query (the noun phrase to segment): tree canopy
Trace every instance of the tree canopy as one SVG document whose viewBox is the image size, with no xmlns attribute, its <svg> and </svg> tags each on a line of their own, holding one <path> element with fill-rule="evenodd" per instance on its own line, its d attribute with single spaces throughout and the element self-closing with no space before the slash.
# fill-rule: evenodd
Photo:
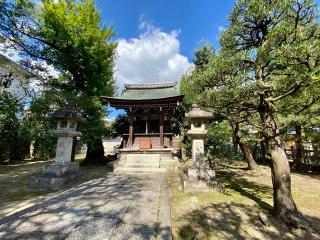
<svg viewBox="0 0 320 240">
<path fill-rule="evenodd" d="M 205 106 L 209 107 L 230 119 L 236 119 L 261 132 L 263 143 L 266 147 L 265 158 L 270 161 L 274 191 L 274 209 L 276 214 L 290 225 L 301 227 L 306 225 L 298 211 L 291 195 L 290 169 L 280 136 L 279 119 L 281 111 L 292 109 L 299 110 L 294 107 L 298 103 L 300 110 L 305 107 L 304 111 L 318 101 L 317 97 L 305 97 L 311 96 L 318 91 L 319 87 L 320 54 L 319 49 L 320 40 L 319 36 L 320 30 L 317 20 L 318 15 L 317 5 L 311 0 L 297 1 L 299 0 L 277 1 L 255 0 L 238 0 L 229 18 L 229 25 L 220 37 L 221 48 L 219 53 L 212 57 L 204 71 L 198 72 L 192 76 L 189 86 L 198 93 L 193 99 Z"/>
<path fill-rule="evenodd" d="M 88 146 L 87 159 L 103 159 L 103 150 L 101 138 L 105 132 L 103 119 L 106 115 L 99 99 L 101 95 L 109 96 L 113 94 L 114 85 L 113 76 L 113 70 L 116 45 L 112 38 L 115 34 L 111 26 L 106 27 L 102 24 L 100 14 L 96 8 L 94 0 L 77 1 L 63 0 L 56 1 L 50 0 L 45 0 L 38 4 L 25 0 L 18 0 L 14 1 L 0 0 L 0 36 L 12 47 L 19 49 L 26 58 L 25 65 L 30 67 L 34 61 L 38 63 L 36 67 L 42 66 L 44 62 L 51 65 L 59 72 L 59 76 L 53 79 L 45 79 L 45 91 L 35 101 L 39 102 L 48 93 L 55 93 L 57 102 L 50 103 L 53 108 L 71 105 L 81 111 L 85 119 L 84 137 Z M 68 98 L 65 96 L 73 96 Z M 44 112 L 41 114 L 49 114 Z"/>
</svg>

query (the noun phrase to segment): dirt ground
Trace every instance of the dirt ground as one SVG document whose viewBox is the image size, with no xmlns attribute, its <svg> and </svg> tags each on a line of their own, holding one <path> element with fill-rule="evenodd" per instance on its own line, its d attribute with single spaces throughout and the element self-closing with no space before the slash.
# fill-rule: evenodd
<svg viewBox="0 0 320 240">
<path fill-rule="evenodd" d="M 218 179 L 225 184 L 225 191 L 222 193 L 215 192 L 211 193 L 182 193 L 181 188 L 180 177 L 176 174 L 169 175 L 169 181 L 172 197 L 171 201 L 173 229 L 173 233 L 176 239 L 287 239 L 320 239 L 320 207 L 319 203 L 320 195 L 320 175 L 305 175 L 292 173 L 292 191 L 294 199 L 299 209 L 307 218 L 310 223 L 310 228 L 306 230 L 294 229 L 290 229 L 277 219 L 272 216 L 272 185 L 270 172 L 270 168 L 265 166 L 261 166 L 261 171 L 257 173 L 246 170 L 244 162 L 236 165 L 226 166 L 217 170 Z M 262 212 L 268 216 L 271 226 L 267 227 L 260 222 L 258 216 L 259 212 Z"/>
</svg>

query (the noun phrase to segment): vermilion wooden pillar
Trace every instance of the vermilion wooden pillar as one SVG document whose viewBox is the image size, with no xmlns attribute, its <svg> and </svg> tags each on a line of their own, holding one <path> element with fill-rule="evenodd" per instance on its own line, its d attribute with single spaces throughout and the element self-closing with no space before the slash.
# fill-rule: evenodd
<svg viewBox="0 0 320 240">
<path fill-rule="evenodd" d="M 160 115 L 160 146 L 164 146 L 164 141 L 163 132 L 164 126 L 163 128 L 164 122 L 164 120 L 163 115 Z"/>
<path fill-rule="evenodd" d="M 129 145 L 130 149 L 133 144 L 133 117 L 131 114 L 129 117 L 129 132 L 128 143 L 128 147 Z"/>
</svg>

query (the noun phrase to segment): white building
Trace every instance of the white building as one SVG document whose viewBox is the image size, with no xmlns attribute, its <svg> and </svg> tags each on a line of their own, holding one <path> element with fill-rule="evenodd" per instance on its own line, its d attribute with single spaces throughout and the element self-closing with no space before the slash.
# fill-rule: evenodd
<svg viewBox="0 0 320 240">
<path fill-rule="evenodd" d="M 27 97 L 27 93 L 30 81 L 30 79 L 34 77 L 34 75 L 16 63 L 0 53 L 0 91 L 6 90 L 10 90 L 11 94 L 17 97 L 22 100 L 23 98 Z"/>
</svg>

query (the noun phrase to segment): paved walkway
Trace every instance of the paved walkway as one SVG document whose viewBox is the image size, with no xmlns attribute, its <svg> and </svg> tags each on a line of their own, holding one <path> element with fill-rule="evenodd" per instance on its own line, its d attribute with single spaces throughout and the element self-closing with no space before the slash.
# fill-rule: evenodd
<svg viewBox="0 0 320 240">
<path fill-rule="evenodd" d="M 155 239 L 156 234 L 162 238 L 170 239 L 170 230 L 168 218 L 169 203 L 165 201 L 168 195 L 167 190 L 166 179 L 164 175 L 151 173 L 138 175 L 118 174 L 110 173 L 104 178 L 96 179 L 82 184 L 59 195 L 16 213 L 10 216 L 0 219 L 0 239 L 116 239 Z M 167 226 L 162 224 L 166 222 Z"/>
</svg>

